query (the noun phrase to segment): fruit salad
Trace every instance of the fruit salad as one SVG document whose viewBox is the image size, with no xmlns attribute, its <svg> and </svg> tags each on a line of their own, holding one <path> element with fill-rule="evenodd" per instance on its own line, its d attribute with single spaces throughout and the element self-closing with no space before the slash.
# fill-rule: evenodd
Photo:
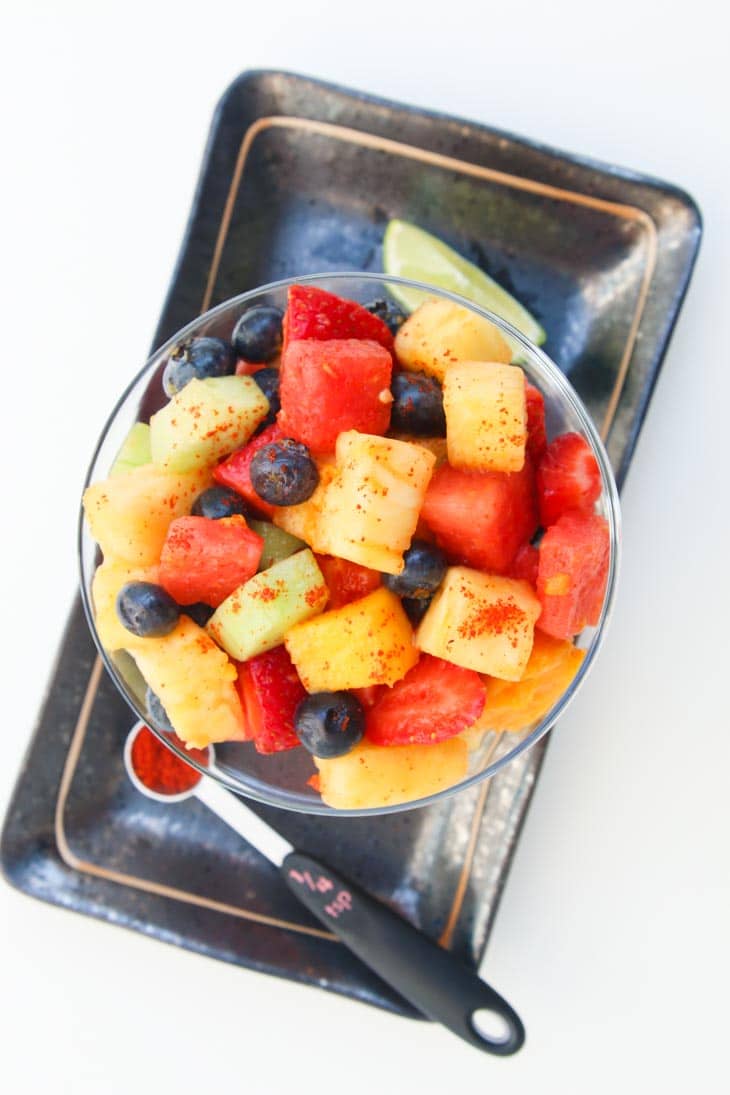
<svg viewBox="0 0 730 1095">
<path fill-rule="evenodd" d="M 195 750 L 219 742 L 241 742 L 264 756 L 299 750 L 312 758 L 309 785 L 330 807 L 357 811 L 423 799 L 461 782 L 485 733 L 522 733 L 543 719 L 569 687 L 585 658 L 575 638 L 600 622 L 611 556 L 608 522 L 596 511 L 603 480 L 588 439 L 574 432 L 548 436 L 543 394 L 529 382 L 497 326 L 470 309 L 446 299 L 425 300 L 408 316 L 391 300 L 359 304 L 311 285 L 292 285 L 284 310 L 255 304 L 241 314 L 230 338 L 190 337 L 177 344 L 165 362 L 162 382 L 167 403 L 129 433 L 106 479 L 89 485 L 84 496 L 85 520 L 104 557 L 92 580 L 96 634 L 107 652 L 127 651 L 146 682 L 149 718 Z"/>
</svg>

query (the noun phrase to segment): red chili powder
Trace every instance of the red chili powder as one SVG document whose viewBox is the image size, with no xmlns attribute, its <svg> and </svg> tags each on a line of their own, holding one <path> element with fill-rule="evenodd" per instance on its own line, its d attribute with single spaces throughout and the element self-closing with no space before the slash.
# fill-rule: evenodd
<svg viewBox="0 0 730 1095">
<path fill-rule="evenodd" d="M 138 779 L 151 791 L 165 795 L 175 795 L 191 789 L 199 782 L 201 775 L 196 769 L 182 760 L 165 745 L 146 727 L 142 727 L 135 737 L 131 751 L 131 765 Z M 208 750 L 193 749 L 184 750 L 191 759 L 204 766 L 208 766 Z M 174 734 L 168 734 L 170 741 L 181 749 L 185 749 L 184 743 Z"/>
</svg>

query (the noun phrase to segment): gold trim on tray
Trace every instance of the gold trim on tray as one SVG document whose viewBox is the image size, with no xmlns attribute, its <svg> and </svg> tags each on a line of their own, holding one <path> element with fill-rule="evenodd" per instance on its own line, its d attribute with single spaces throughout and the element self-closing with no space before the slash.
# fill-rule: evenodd
<svg viewBox="0 0 730 1095">
<path fill-rule="evenodd" d="M 651 217 L 639 208 L 560 188 L 340 125 L 287 116 L 272 116 L 259 119 L 249 127 L 242 140 L 220 225 L 201 307 L 201 313 L 210 308 L 221 260 L 246 162 L 256 136 L 269 129 L 284 128 L 323 135 L 493 182 L 504 186 L 587 207 L 640 224 L 646 233 L 646 256 L 645 267 L 627 339 L 601 429 L 604 441 L 613 421 L 629 367 L 656 262 L 657 250 L 657 231 Z M 101 657 L 96 657 L 65 762 L 55 810 L 55 837 L 61 859 L 73 870 L 119 884 L 264 925 L 338 942 L 331 933 L 294 922 L 290 922 L 210 899 L 198 894 L 106 868 L 78 857 L 71 848 L 65 832 L 64 817 L 66 804 L 103 671 Z M 451 907 L 439 940 L 442 946 L 449 947 L 463 906 L 491 780 L 484 780 L 475 807 L 463 864 L 457 882 Z"/>
</svg>

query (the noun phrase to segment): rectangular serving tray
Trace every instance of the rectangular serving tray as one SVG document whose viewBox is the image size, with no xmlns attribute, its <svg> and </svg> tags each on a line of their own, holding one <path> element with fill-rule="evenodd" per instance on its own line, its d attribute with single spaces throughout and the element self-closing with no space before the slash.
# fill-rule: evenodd
<svg viewBox="0 0 730 1095">
<path fill-rule="evenodd" d="M 673 186 L 568 155 L 481 125 L 412 109 L 290 73 L 244 72 L 225 93 L 216 111 L 185 238 L 155 339 L 156 347 L 206 308 L 240 292 L 280 278 L 334 270 L 380 270 L 383 229 L 392 216 L 411 220 L 440 236 L 486 269 L 532 310 L 549 333 L 545 349 L 571 379 L 601 429 L 620 484 L 625 475 L 698 250 L 702 221 L 692 199 Z M 408 1016 L 414 1011 L 304 912 L 266 861 L 195 801 L 169 807 L 145 800 L 127 783 L 120 751 L 133 716 L 101 667 L 78 600 L 68 623 L 49 689 L 5 822 L 0 853 L 6 878 L 28 894 L 230 962 L 327 988 Z M 489 780 L 434 807 L 373 819 L 309 817 L 256 806 L 291 841 L 340 868 L 475 968 L 480 962 L 544 754 L 546 739 Z"/>
</svg>

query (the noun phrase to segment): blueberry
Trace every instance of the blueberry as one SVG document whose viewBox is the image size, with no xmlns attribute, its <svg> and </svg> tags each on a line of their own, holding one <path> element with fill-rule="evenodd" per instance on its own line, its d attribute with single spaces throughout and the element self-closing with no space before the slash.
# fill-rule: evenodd
<svg viewBox="0 0 730 1095">
<path fill-rule="evenodd" d="M 248 362 L 255 363 L 271 361 L 279 352 L 282 342 L 282 328 L 283 314 L 280 309 L 272 306 L 260 305 L 249 309 L 242 314 L 233 331 L 232 341 L 237 353 Z"/>
<path fill-rule="evenodd" d="M 384 299 L 378 299 L 365 306 L 367 310 L 382 320 L 388 327 L 394 336 L 398 331 L 407 318 L 404 312 L 395 304 L 391 301 Z"/>
<path fill-rule="evenodd" d="M 393 376 L 391 387 L 393 398 L 391 409 L 391 427 L 396 430 L 420 436 L 446 436 L 446 425 L 441 386 L 437 380 L 424 374 L 398 370 Z"/>
<path fill-rule="evenodd" d="M 295 505 L 305 501 L 312 495 L 319 482 L 319 472 L 307 446 L 290 439 L 270 443 L 261 448 L 252 459 L 250 467 L 250 477 L 253 488 L 262 499 L 270 504 L 284 506 Z"/>
<path fill-rule="evenodd" d="M 158 696 L 148 687 L 146 691 L 145 700 L 147 711 L 150 717 L 157 725 L 160 729 L 174 733 L 174 729 L 166 712 Z"/>
<path fill-rule="evenodd" d="M 440 549 L 427 541 L 415 539 L 404 554 L 405 568 L 399 575 L 384 574 L 383 581 L 387 588 L 402 597 L 412 599 L 429 599 L 441 583 L 445 575 L 447 567 L 446 558 Z"/>
<path fill-rule="evenodd" d="M 191 511 L 193 515 L 215 520 L 235 515 L 250 516 L 252 511 L 243 498 L 235 491 L 226 487 L 212 487 L 199 494 L 193 503 Z"/>
<path fill-rule="evenodd" d="M 202 602 L 196 602 L 185 606 L 183 612 L 195 622 L 199 627 L 204 628 L 214 613 L 215 609 L 209 605 Z"/>
<path fill-rule="evenodd" d="M 174 629 L 180 617 L 180 607 L 161 586 L 149 582 L 133 581 L 122 586 L 116 598 L 116 612 L 123 626 L 138 637 L 155 637 L 165 635 Z"/>
<path fill-rule="evenodd" d="M 431 603 L 431 598 L 404 597 L 401 603 L 412 625 L 416 628 L 425 615 Z"/>
<path fill-rule="evenodd" d="M 313 693 L 300 702 L 295 713 L 294 726 L 300 741 L 309 752 L 320 758 L 330 758 L 346 754 L 360 741 L 364 733 L 365 721 L 363 709 L 357 698 L 345 691 Z"/>
<path fill-rule="evenodd" d="M 235 350 L 230 343 L 218 338 L 208 337 L 200 337 L 186 340 L 174 348 L 168 359 L 163 374 L 162 383 L 166 396 L 171 397 L 182 389 L 190 380 L 224 376 L 235 373 L 237 359 Z"/>
<path fill-rule="evenodd" d="M 272 367 L 266 367 L 252 374 L 252 378 L 267 398 L 269 402 L 269 412 L 259 427 L 259 431 L 273 423 L 280 408 L 279 387 L 280 378 L 279 369 Z"/>
</svg>

